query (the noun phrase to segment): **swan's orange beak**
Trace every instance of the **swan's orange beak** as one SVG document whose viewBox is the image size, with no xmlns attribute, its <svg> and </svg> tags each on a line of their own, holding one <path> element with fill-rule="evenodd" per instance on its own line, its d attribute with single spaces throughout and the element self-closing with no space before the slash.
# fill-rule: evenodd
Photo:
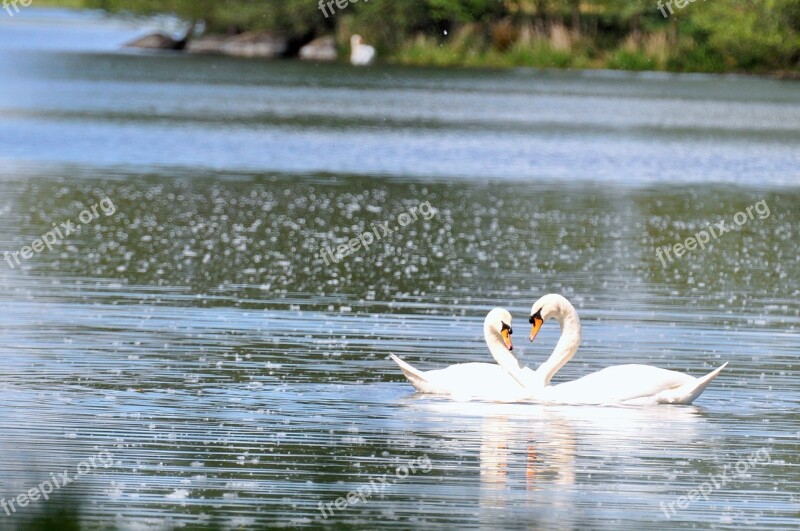
<svg viewBox="0 0 800 531">
<path fill-rule="evenodd" d="M 532 343 L 537 335 L 543 323 L 543 319 L 537 314 L 537 315 L 531 317 L 530 322 L 532 323 L 532 327 L 529 339 Z"/>
<path fill-rule="evenodd" d="M 503 328 L 505 329 L 501 330 L 501 335 L 505 344 L 508 349 L 509 350 L 513 350 L 513 347 L 510 335 L 510 332 L 508 328 Z"/>
</svg>

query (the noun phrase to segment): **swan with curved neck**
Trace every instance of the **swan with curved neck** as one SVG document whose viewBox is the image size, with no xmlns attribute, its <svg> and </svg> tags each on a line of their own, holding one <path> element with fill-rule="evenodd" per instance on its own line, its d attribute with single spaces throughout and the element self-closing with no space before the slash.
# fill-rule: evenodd
<svg viewBox="0 0 800 531">
<path fill-rule="evenodd" d="M 420 392 L 433 394 L 448 395 L 460 399 L 476 398 L 503 401 L 514 401 L 524 399 L 529 393 L 527 388 L 523 383 L 525 378 L 531 378 L 534 372 L 529 369 L 522 370 L 513 355 L 511 316 L 509 312 L 501 308 L 496 308 L 489 312 L 484 321 L 484 337 L 491 354 L 498 363 L 468 363 L 452 365 L 443 369 L 428 371 L 420 371 L 393 354 L 389 355 L 399 366 L 410 383 Z M 511 371 L 512 366 L 517 370 Z"/>
<path fill-rule="evenodd" d="M 529 321 L 532 327 L 529 339 L 533 342 L 544 323 L 551 319 L 558 321 L 561 326 L 561 336 L 552 354 L 534 373 L 531 379 L 528 374 L 522 376 L 531 398 L 546 402 L 568 404 L 691 404 L 728 363 L 723 365 L 706 375 L 698 378 L 679 372 L 646 365 L 632 364 L 611 366 L 573 381 L 555 385 L 550 384 L 551 378 L 577 353 L 581 340 L 581 326 L 577 311 L 567 299 L 557 294 L 548 294 L 536 301 L 532 306 Z M 512 374 L 520 374 L 518 365 L 497 361 Z"/>
</svg>

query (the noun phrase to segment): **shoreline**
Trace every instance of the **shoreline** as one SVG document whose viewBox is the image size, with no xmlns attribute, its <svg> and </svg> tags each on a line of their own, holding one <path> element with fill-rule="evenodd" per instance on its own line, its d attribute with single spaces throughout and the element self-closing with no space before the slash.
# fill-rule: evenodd
<svg viewBox="0 0 800 531">
<path fill-rule="evenodd" d="M 655 69 L 632 69 L 610 68 L 602 65 L 594 66 L 589 65 L 581 67 L 565 66 L 534 66 L 522 64 L 452 64 L 444 65 L 427 62 L 418 62 L 397 60 L 394 56 L 386 56 L 371 66 L 410 67 L 424 69 L 455 70 L 499 71 L 506 72 L 516 70 L 522 70 L 556 72 L 615 72 L 625 74 L 660 74 L 682 76 L 702 75 L 703 76 L 724 77 L 728 76 L 777 80 L 795 82 L 800 81 L 800 71 L 786 71 L 782 70 L 759 72 L 737 70 L 721 71 L 690 71 Z M 162 53 L 174 55 L 182 55 L 198 57 L 215 57 L 222 58 L 294 62 L 309 64 L 325 64 L 350 66 L 345 56 L 341 56 L 332 61 L 319 61 L 305 60 L 298 57 L 246 57 L 214 53 L 190 53 L 179 50 L 154 50 L 119 47 L 119 51 L 144 55 L 157 55 Z"/>
<path fill-rule="evenodd" d="M 528 25 L 505 25 L 502 29 L 510 34 L 502 50 L 495 47 L 495 34 L 487 36 L 487 26 L 472 23 L 463 25 L 449 35 L 433 36 L 419 33 L 407 36 L 393 49 L 378 48 L 377 64 L 430 68 L 497 70 L 529 69 L 540 70 L 647 72 L 679 74 L 735 75 L 785 81 L 800 81 L 800 64 L 797 69 L 756 67 L 750 68 L 726 67 L 716 68 L 692 68 L 680 66 L 681 54 L 672 49 L 694 51 L 680 36 L 670 36 L 663 30 L 629 35 L 615 46 L 600 46 L 588 35 L 574 32 L 562 24 L 552 24 L 545 30 Z M 121 44 L 120 49 L 140 49 L 152 52 L 166 51 L 205 55 L 304 60 L 308 62 L 346 63 L 349 52 L 348 35 L 341 30 L 315 35 L 317 41 L 326 37 L 333 43 L 328 50 L 331 56 L 324 60 L 298 58 L 299 46 L 295 43 L 281 51 L 274 41 L 290 43 L 298 39 L 297 35 L 284 32 L 265 30 L 244 30 L 236 34 L 208 31 L 190 37 L 188 33 L 182 38 L 162 32 L 143 33 L 139 40 L 149 37 L 159 41 L 158 45 L 132 46 L 130 42 Z M 42 0 L 31 9 L 95 12 L 99 9 L 87 7 L 84 0 Z M 107 17 L 148 22 L 168 14 L 142 14 L 101 10 Z M 261 37 L 262 42 L 239 44 L 239 48 L 249 47 L 245 53 L 224 51 L 221 43 L 250 36 Z M 193 23 L 177 15 L 172 15 L 189 29 Z M 270 49 L 265 55 L 253 50 L 259 46 Z M 304 44 L 313 44 L 312 40 L 305 39 Z"/>
</svg>

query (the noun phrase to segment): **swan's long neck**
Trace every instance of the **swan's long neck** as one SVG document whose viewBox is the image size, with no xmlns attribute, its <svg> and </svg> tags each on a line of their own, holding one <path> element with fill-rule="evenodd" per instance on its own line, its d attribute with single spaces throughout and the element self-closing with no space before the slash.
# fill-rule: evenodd
<svg viewBox="0 0 800 531">
<path fill-rule="evenodd" d="M 505 345 L 501 337 L 488 322 L 484 322 L 484 334 L 486 342 L 491 354 L 497 363 L 513 376 L 518 377 L 520 373 L 521 369 L 520 365 L 517 359 L 513 354 Z"/>
<path fill-rule="evenodd" d="M 561 327 L 561 336 L 555 348 L 547 361 L 536 370 L 537 377 L 543 386 L 549 385 L 552 377 L 572 358 L 579 348 L 581 340 L 581 326 L 577 311 L 565 298 L 558 307 L 553 316 L 559 323 Z"/>
</svg>

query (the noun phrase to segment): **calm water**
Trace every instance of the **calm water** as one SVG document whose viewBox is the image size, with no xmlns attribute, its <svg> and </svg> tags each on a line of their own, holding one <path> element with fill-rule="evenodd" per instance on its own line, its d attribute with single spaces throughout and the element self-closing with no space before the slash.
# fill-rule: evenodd
<svg viewBox="0 0 800 531">
<path fill-rule="evenodd" d="M 8 499 L 102 454 L 103 463 L 52 495 L 0 518 L 0 529 L 24 528 L 28 519 L 64 500 L 80 508 L 86 527 L 134 529 L 182 526 L 237 528 L 291 526 L 606 529 L 788 529 L 800 526 L 800 331 L 800 209 L 800 84 L 759 79 L 598 72 L 462 71 L 384 67 L 362 70 L 334 65 L 119 53 L 118 45 L 138 33 L 135 23 L 30 9 L 0 24 L 0 248 L 13 253 L 67 220 L 81 229 L 25 261 L 0 261 L 0 495 Z M 555 379 L 565 382 L 614 363 L 647 363 L 700 375 L 727 360 L 731 364 L 692 407 L 624 408 L 465 403 L 416 396 L 387 356 L 393 351 L 425 370 L 468 361 L 491 361 L 482 339 L 482 318 L 495 305 L 513 311 L 521 360 L 537 367 L 555 346 L 559 327 L 548 323 L 534 345 L 523 341 L 529 304 L 549 291 L 570 297 L 584 320 L 584 346 Z M 770 211 L 673 262 L 659 260 L 655 249 L 672 245 L 761 201 Z M 333 264 L 319 255 L 383 222 L 397 231 Z M 335 500 L 386 475 L 390 485 L 341 510 Z M 435 214 L 399 228 L 397 219 L 427 200 Z M 706 484 L 712 491 L 678 507 L 678 498 Z M 729 481 L 713 489 L 709 475 L 727 474 Z M 318 503 L 333 503 L 334 515 L 323 519 Z"/>
</svg>

